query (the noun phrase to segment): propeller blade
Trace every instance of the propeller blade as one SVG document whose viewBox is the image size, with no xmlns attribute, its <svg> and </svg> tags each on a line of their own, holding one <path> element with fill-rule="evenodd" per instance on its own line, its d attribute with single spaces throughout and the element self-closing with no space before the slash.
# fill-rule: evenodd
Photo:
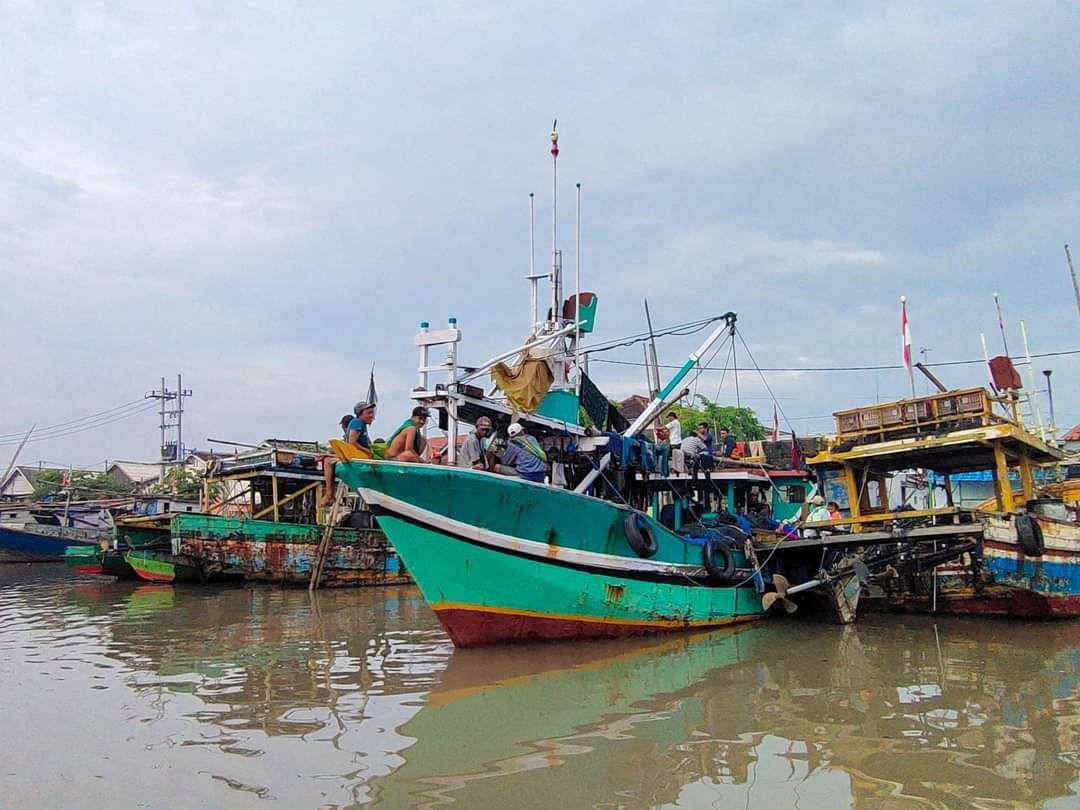
<svg viewBox="0 0 1080 810">
<path fill-rule="evenodd" d="M 776 594 L 781 597 L 785 596 L 790 587 L 789 579 L 779 574 L 773 574 L 772 578 L 772 582 L 776 590 Z"/>
</svg>

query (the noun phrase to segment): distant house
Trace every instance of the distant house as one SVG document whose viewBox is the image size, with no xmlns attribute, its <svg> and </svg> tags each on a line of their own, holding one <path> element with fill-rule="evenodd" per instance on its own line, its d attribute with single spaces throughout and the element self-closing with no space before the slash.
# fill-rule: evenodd
<svg viewBox="0 0 1080 810">
<path fill-rule="evenodd" d="M 634 395 L 621 401 L 618 408 L 621 414 L 627 419 L 632 422 L 640 416 L 649 404 L 651 400 L 645 396 L 637 395 Z"/>
<path fill-rule="evenodd" d="M 112 476 L 122 483 L 132 485 L 137 491 L 143 491 L 159 479 L 161 471 L 160 464 L 145 462 L 117 460 L 111 463 L 106 469 L 106 473 Z"/>
<path fill-rule="evenodd" d="M 1076 425 L 1061 437 L 1064 444 L 1064 448 L 1066 452 L 1072 453 L 1080 451 L 1080 425 Z"/>
<path fill-rule="evenodd" d="M 38 474 L 45 470 L 60 472 L 67 472 L 66 468 L 27 466 L 16 466 L 0 484 L 0 498 L 8 500 L 28 500 L 33 499 Z"/>
</svg>

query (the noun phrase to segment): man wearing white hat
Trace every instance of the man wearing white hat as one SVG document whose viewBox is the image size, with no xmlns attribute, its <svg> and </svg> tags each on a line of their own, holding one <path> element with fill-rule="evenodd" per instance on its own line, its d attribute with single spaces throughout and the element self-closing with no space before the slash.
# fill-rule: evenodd
<svg viewBox="0 0 1080 810">
<path fill-rule="evenodd" d="M 535 438 L 527 434 L 520 423 L 514 422 L 508 427 L 508 434 L 510 438 L 507 448 L 500 461 L 499 472 L 504 468 L 511 468 L 521 477 L 527 480 L 543 484 L 547 471 L 547 455 Z"/>
</svg>

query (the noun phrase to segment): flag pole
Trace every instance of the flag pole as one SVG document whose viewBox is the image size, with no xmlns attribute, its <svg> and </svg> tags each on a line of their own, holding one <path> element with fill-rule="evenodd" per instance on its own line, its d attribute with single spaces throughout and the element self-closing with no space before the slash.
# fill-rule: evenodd
<svg viewBox="0 0 1080 810">
<path fill-rule="evenodd" d="M 994 291 L 993 295 L 999 323 L 999 328 L 1002 338 L 1005 356 L 1008 357 L 1009 353 L 1007 342 L 1006 333 L 1003 320 L 1003 316 L 998 293 Z"/>
</svg>

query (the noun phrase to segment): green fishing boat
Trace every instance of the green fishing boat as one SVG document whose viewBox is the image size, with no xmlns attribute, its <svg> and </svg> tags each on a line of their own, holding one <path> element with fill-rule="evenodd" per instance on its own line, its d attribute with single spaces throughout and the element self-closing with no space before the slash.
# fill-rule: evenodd
<svg viewBox="0 0 1080 810">
<path fill-rule="evenodd" d="M 206 578 L 201 570 L 188 558 L 163 551 L 149 550 L 135 550 L 126 552 L 125 560 L 140 578 L 152 582 L 172 583 L 193 582 L 205 582 Z"/>
<path fill-rule="evenodd" d="M 717 582 L 703 564 L 703 547 L 687 541 L 638 511 L 585 495 L 484 472 L 441 466 L 358 461 L 337 464 L 337 474 L 378 511 L 380 524 L 454 643 L 461 647 L 516 641 L 617 636 L 718 626 L 755 619 L 761 615 L 760 599 L 751 579 Z M 736 571 L 748 564 L 740 549 L 714 542 L 713 553 L 729 555 Z M 639 556 L 633 546 L 642 536 L 656 548 L 648 557 Z"/>
<path fill-rule="evenodd" d="M 125 559 L 123 551 L 98 545 L 81 545 L 69 547 L 65 553 L 64 562 L 73 571 L 77 573 L 104 576 L 111 576 L 124 579 L 136 578 L 135 572 Z"/>
</svg>

